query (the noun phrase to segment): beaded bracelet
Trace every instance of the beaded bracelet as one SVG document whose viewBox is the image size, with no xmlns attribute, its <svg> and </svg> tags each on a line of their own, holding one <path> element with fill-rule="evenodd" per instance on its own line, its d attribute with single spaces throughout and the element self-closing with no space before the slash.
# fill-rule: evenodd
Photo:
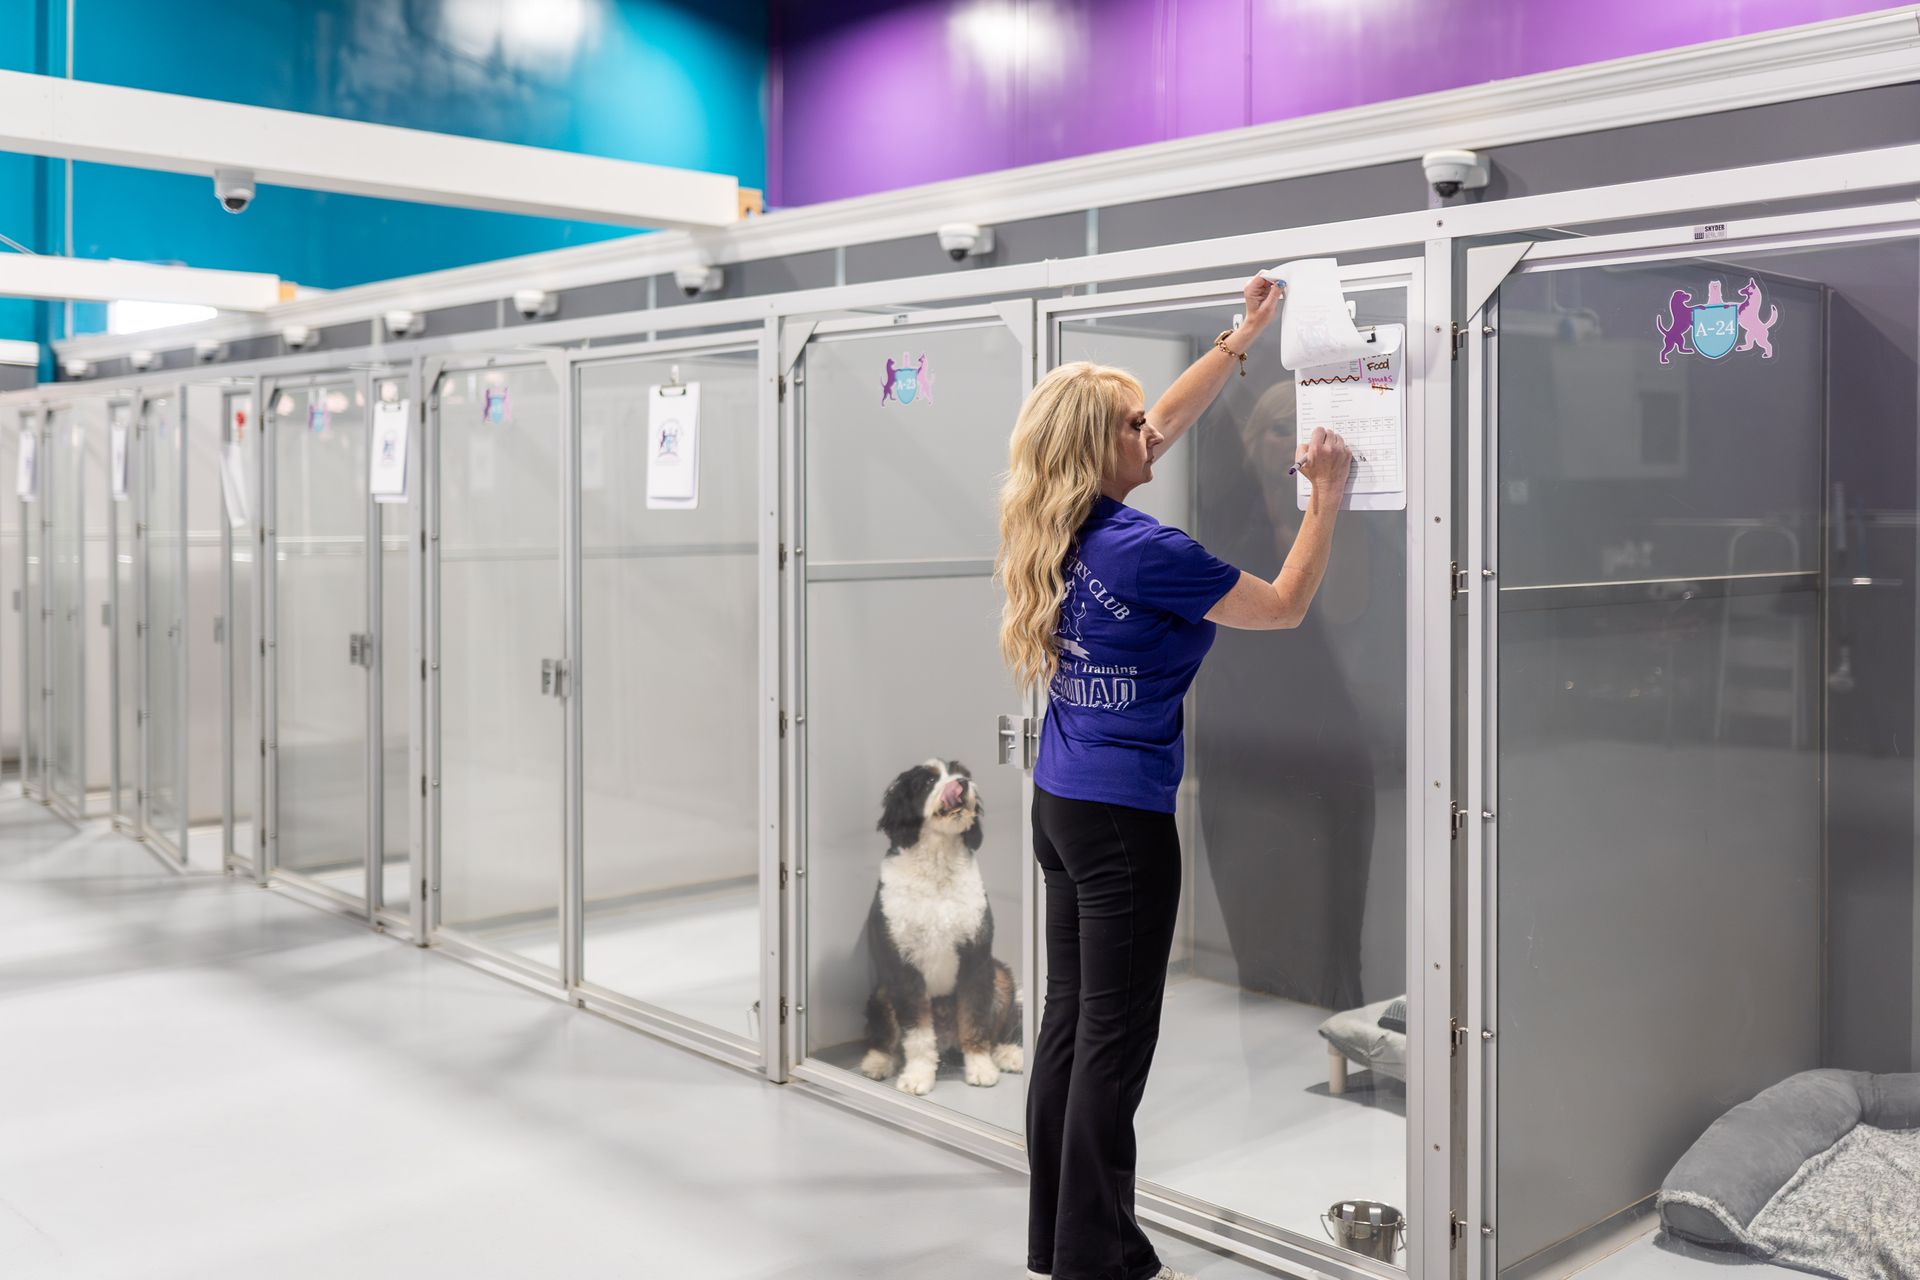
<svg viewBox="0 0 1920 1280">
<path fill-rule="evenodd" d="M 1247 355 L 1243 352 L 1236 352 L 1227 346 L 1227 338 L 1232 331 L 1227 331 L 1220 334 L 1215 340 L 1213 346 L 1230 357 L 1239 361 L 1239 375 L 1244 378 L 1246 374 L 1245 364 Z"/>
</svg>

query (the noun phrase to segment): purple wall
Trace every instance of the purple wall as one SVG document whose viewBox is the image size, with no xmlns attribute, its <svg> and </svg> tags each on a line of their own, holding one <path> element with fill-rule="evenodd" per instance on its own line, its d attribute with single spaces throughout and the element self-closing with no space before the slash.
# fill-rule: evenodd
<svg viewBox="0 0 1920 1280">
<path fill-rule="evenodd" d="M 769 197 L 778 206 L 806 204 L 1116 148 L 1323 112 L 1888 8 L 1868 0 L 1615 0 L 1605 5 L 1556 0 L 945 0 L 890 5 L 871 0 L 773 0 Z"/>
</svg>

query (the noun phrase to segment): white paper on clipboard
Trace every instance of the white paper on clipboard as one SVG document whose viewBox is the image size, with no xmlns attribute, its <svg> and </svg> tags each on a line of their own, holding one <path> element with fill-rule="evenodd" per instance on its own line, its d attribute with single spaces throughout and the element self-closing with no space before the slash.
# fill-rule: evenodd
<svg viewBox="0 0 1920 1280">
<path fill-rule="evenodd" d="M 1360 358 L 1371 344 L 1353 322 L 1336 258 L 1315 258 L 1291 261 L 1261 273 L 1270 279 L 1285 282 L 1286 294 L 1280 315 L 1280 357 L 1283 367 L 1295 371 Z"/>
<path fill-rule="evenodd" d="M 1406 390 L 1404 374 L 1405 327 L 1401 325 L 1376 325 L 1370 351 L 1356 359 L 1296 371 L 1296 409 L 1299 437 L 1303 446 L 1317 426 L 1340 436 L 1355 454 L 1342 510 L 1404 510 L 1406 506 Z M 1296 476 L 1298 509 L 1306 511 L 1313 486 L 1304 474 Z"/>
<path fill-rule="evenodd" d="M 375 404 L 369 454 L 369 492 L 375 503 L 402 503 L 408 501 L 408 475 L 407 468 L 410 413 L 410 400 L 390 401 Z"/>
<path fill-rule="evenodd" d="M 31 428 L 21 428 L 19 435 L 17 474 L 17 496 L 24 502 L 37 502 L 37 433 Z"/>
<path fill-rule="evenodd" d="M 230 526 L 237 529 L 245 525 L 248 519 L 248 500 L 245 464 L 240 445 L 237 441 L 229 441 L 223 446 L 221 472 L 224 501 Z"/>
<path fill-rule="evenodd" d="M 650 388 L 647 485 L 647 508 L 693 510 L 698 504 L 700 384 L 689 383 L 682 385 L 655 385 Z"/>
<path fill-rule="evenodd" d="M 113 501 L 125 501 L 128 497 L 128 424 L 123 420 L 116 420 L 110 424 L 110 496 Z"/>
</svg>

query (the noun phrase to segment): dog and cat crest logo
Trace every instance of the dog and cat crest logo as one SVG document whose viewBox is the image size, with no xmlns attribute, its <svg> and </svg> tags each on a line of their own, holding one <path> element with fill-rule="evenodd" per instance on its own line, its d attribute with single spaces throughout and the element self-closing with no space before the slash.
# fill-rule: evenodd
<svg viewBox="0 0 1920 1280">
<path fill-rule="evenodd" d="M 908 406 L 916 401 L 931 402 L 933 395 L 933 377 L 926 354 L 922 353 L 914 363 L 909 363 L 909 355 L 904 352 L 898 362 L 890 356 L 886 361 L 881 400 L 882 405 L 892 402 Z"/>
<path fill-rule="evenodd" d="M 1658 362 L 1666 366 L 1674 355 L 1697 354 L 1714 361 L 1733 353 L 1759 349 L 1762 359 L 1771 359 L 1774 353 L 1769 333 L 1780 318 L 1777 306 L 1766 302 L 1766 316 L 1762 319 L 1762 289 L 1752 276 L 1738 292 L 1738 303 L 1725 300 L 1722 280 L 1709 281 L 1705 301 L 1696 303 L 1686 290 L 1676 289 L 1671 293 L 1666 317 L 1656 315 L 1655 324 L 1662 341 Z"/>
</svg>

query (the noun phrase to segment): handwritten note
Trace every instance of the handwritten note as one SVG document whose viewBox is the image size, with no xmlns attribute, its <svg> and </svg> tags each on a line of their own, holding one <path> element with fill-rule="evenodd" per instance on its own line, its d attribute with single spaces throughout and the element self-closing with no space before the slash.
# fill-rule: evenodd
<svg viewBox="0 0 1920 1280">
<path fill-rule="evenodd" d="M 1343 510 L 1404 510 L 1406 505 L 1405 430 L 1404 325 L 1382 325 L 1372 329 L 1373 343 L 1363 342 L 1369 352 L 1354 359 L 1296 370 L 1297 419 L 1302 443 L 1320 426 L 1343 438 L 1354 455 Z M 1298 508 L 1306 510 L 1312 485 L 1304 474 L 1297 477 Z"/>
<path fill-rule="evenodd" d="M 1337 261 L 1331 258 L 1292 260 L 1262 274 L 1285 283 L 1286 294 L 1281 313 L 1281 364 L 1292 371 L 1358 359 L 1369 347 L 1365 337 L 1356 329 L 1347 307 Z"/>
</svg>

